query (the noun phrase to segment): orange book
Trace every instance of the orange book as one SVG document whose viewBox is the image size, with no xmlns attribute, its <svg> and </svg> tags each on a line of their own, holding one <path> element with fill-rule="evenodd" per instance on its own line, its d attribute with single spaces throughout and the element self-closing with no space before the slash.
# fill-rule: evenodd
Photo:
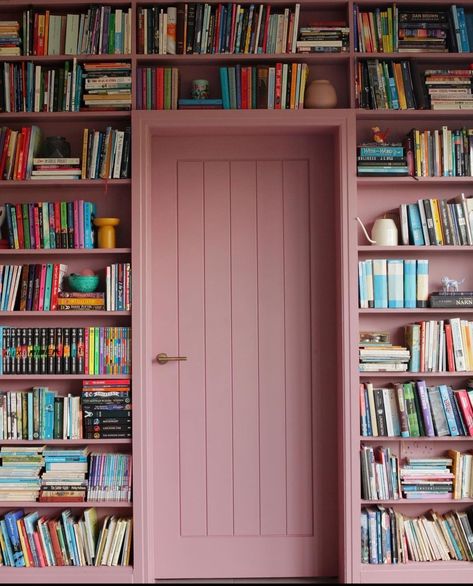
<svg viewBox="0 0 473 586">
<path fill-rule="evenodd" d="M 47 523 L 49 530 L 51 541 L 53 551 L 56 563 L 59 566 L 65 566 L 64 562 L 61 548 L 59 542 L 57 531 L 57 521 L 54 519 L 50 519 Z"/>
<path fill-rule="evenodd" d="M 45 16 L 44 37 L 44 55 L 48 55 L 49 30 L 50 16 L 50 11 L 46 10 Z"/>
<path fill-rule="evenodd" d="M 290 103 L 290 109 L 295 109 L 296 97 L 297 75 L 297 64 L 293 63 L 291 67 L 291 80 Z"/>
<path fill-rule="evenodd" d="M 407 103 L 402 73 L 401 64 L 396 61 L 393 65 L 395 80 L 398 91 L 400 110 L 407 110 Z"/>
</svg>

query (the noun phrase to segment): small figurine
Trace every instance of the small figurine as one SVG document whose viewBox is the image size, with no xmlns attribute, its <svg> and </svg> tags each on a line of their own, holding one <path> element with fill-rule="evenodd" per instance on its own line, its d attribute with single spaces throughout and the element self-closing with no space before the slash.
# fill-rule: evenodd
<svg viewBox="0 0 473 586">
<path fill-rule="evenodd" d="M 386 141 L 390 130 L 389 128 L 384 131 L 381 130 L 379 126 L 375 126 L 371 128 L 373 134 L 372 136 L 373 142 L 377 143 L 378 144 L 385 144 Z"/>
<path fill-rule="evenodd" d="M 443 294 L 454 293 L 459 291 L 459 286 L 463 283 L 465 279 L 464 278 L 460 281 L 455 279 L 451 279 L 447 276 L 443 276 L 441 279 L 442 287 L 442 292 Z"/>
</svg>

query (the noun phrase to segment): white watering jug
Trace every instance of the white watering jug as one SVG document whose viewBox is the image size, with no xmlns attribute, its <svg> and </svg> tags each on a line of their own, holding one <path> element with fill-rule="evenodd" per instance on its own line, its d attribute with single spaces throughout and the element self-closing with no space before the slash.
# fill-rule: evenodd
<svg viewBox="0 0 473 586">
<path fill-rule="evenodd" d="M 356 218 L 360 224 L 366 237 L 371 244 L 375 244 L 379 246 L 398 246 L 398 230 L 396 224 L 392 218 L 379 218 L 375 220 L 371 232 L 371 238 L 369 235 L 363 223 L 359 217 Z"/>
</svg>

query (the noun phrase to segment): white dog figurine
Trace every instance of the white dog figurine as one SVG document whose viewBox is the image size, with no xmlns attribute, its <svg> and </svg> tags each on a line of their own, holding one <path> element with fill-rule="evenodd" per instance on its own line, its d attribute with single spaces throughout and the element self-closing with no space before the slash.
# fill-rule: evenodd
<svg viewBox="0 0 473 586">
<path fill-rule="evenodd" d="M 459 286 L 464 282 L 464 278 L 460 281 L 455 279 L 450 279 L 449 277 L 445 276 L 441 278 L 442 288 L 442 292 L 445 293 L 451 293 L 458 292 L 459 290 Z"/>
</svg>

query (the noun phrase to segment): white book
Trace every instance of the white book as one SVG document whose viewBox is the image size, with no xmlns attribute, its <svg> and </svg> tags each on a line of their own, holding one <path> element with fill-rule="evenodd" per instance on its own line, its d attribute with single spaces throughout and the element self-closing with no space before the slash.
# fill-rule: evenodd
<svg viewBox="0 0 473 586">
<path fill-rule="evenodd" d="M 453 343 L 453 348 L 455 367 L 456 371 L 461 372 L 466 370 L 466 366 L 464 349 L 462 339 L 461 329 L 460 318 L 450 318 L 449 321 L 451 328 Z"/>
<path fill-rule="evenodd" d="M 103 565 L 108 565 L 108 560 L 109 554 L 113 540 L 115 529 L 117 524 L 117 520 L 116 516 L 112 516 L 109 521 L 107 529 L 106 539 L 104 547 L 100 564 Z"/>
<path fill-rule="evenodd" d="M 78 41 L 77 52 L 78 54 L 82 52 L 81 45 L 82 47 L 82 42 L 84 35 L 84 30 L 86 19 L 86 15 L 81 13 L 80 17 L 78 35 Z"/>
<path fill-rule="evenodd" d="M 148 9 L 144 8 L 143 11 L 143 24 L 144 38 L 143 43 L 144 47 L 144 51 L 143 51 L 145 55 L 148 54 Z"/>
<path fill-rule="evenodd" d="M 118 523 L 118 529 L 116 532 L 116 539 L 114 540 L 112 552 L 109 556 L 109 566 L 117 566 L 118 564 L 119 557 L 123 547 L 123 543 L 127 524 L 125 519 L 120 519 Z"/>
<path fill-rule="evenodd" d="M 300 10 L 300 4 L 298 3 L 297 2 L 295 6 L 294 21 L 293 37 L 292 42 L 292 52 L 295 53 L 296 51 L 296 45 L 298 37 L 299 22 Z"/>
<path fill-rule="evenodd" d="M 372 382 L 365 382 L 365 386 L 367 390 L 369 408 L 370 414 L 370 418 L 372 431 L 372 435 L 376 437 L 379 435 L 376 416 L 376 408 L 374 398 L 374 388 Z"/>
<path fill-rule="evenodd" d="M 258 52 L 258 40 L 260 35 L 262 20 L 263 8 L 264 4 L 260 4 L 256 31 L 254 53 L 257 54 Z"/>
<path fill-rule="evenodd" d="M 282 36 L 281 47 L 281 53 L 287 53 L 288 41 L 289 18 L 290 12 L 289 8 L 285 8 L 284 10 L 283 21 Z"/>
<path fill-rule="evenodd" d="M 120 178 L 120 170 L 122 161 L 124 138 L 124 131 L 118 131 L 116 133 L 115 158 L 113 172 L 112 177 L 118 179 Z"/>
<path fill-rule="evenodd" d="M 40 108 L 41 94 L 41 65 L 35 65 L 35 78 L 34 89 L 35 87 L 34 96 L 34 112 L 38 112 L 42 109 Z"/>
</svg>

